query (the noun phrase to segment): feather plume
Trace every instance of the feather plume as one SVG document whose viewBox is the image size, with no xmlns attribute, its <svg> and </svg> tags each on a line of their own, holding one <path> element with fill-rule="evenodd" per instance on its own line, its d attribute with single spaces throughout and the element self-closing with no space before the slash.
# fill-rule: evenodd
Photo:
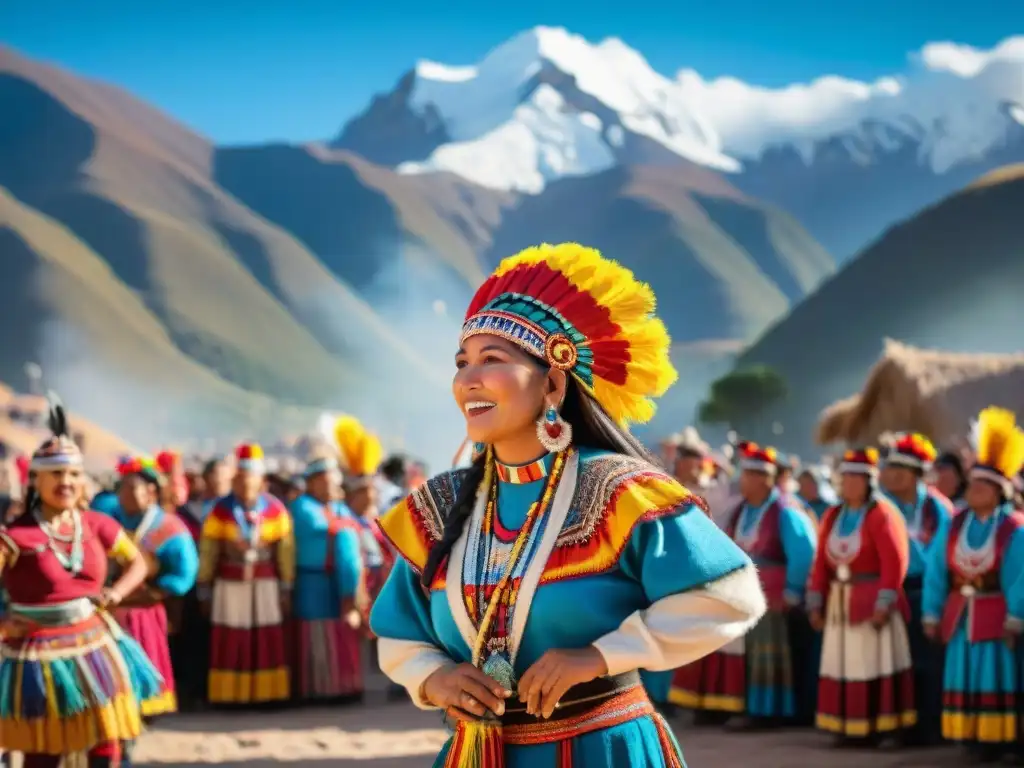
<svg viewBox="0 0 1024 768">
<path fill-rule="evenodd" d="M 980 413 L 978 421 L 976 453 L 978 464 L 994 468 L 1007 478 L 1014 478 L 1024 466 L 1024 432 L 1017 426 L 1014 413 L 1005 409 L 994 407 L 988 407 Z"/>
<path fill-rule="evenodd" d="M 521 317 L 550 335 L 563 335 L 572 341 L 578 357 L 570 372 L 618 423 L 647 423 L 655 413 L 654 398 L 662 396 L 678 377 L 669 357 L 670 341 L 665 325 L 654 315 L 656 299 L 650 286 L 637 280 L 631 271 L 596 250 L 574 243 L 535 246 L 503 260 L 490 278 L 479 288 L 467 311 L 467 320 L 483 310 L 497 310 Z"/>
<path fill-rule="evenodd" d="M 69 432 L 68 423 L 64 406 L 60 398 L 55 392 L 51 390 L 47 394 L 48 407 L 49 411 L 48 421 L 49 427 L 53 435 L 58 437 L 69 436 Z"/>
<path fill-rule="evenodd" d="M 333 434 L 344 468 L 348 474 L 355 476 L 375 475 L 383 459 L 383 446 L 377 437 L 369 432 L 355 417 L 346 415 L 337 419 L 334 424 Z"/>
</svg>

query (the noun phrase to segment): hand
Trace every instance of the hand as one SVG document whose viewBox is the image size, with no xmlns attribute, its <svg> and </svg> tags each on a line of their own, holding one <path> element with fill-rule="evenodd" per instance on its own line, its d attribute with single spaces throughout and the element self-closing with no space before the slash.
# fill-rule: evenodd
<svg viewBox="0 0 1024 768">
<path fill-rule="evenodd" d="M 1017 633 L 1007 627 L 1004 631 L 1004 642 L 1011 651 L 1015 648 L 1018 638 L 1018 633 Z"/>
<path fill-rule="evenodd" d="M 593 646 L 577 650 L 564 650 L 556 649 L 547 651 L 528 669 L 519 682 L 519 699 L 526 703 L 527 714 L 549 718 L 558 704 L 560 699 L 572 686 L 590 681 L 607 674 L 607 665 L 601 653 Z"/>
<path fill-rule="evenodd" d="M 14 616 L 9 616 L 0 620 L 0 638 L 18 639 L 25 636 L 32 628 L 32 623 L 25 619 Z"/>
<path fill-rule="evenodd" d="M 282 617 L 286 618 L 290 616 L 292 611 L 292 595 L 290 590 L 282 589 L 281 588 L 279 598 L 280 609 Z"/>
<path fill-rule="evenodd" d="M 122 603 L 123 598 L 119 592 L 112 588 L 103 588 L 98 597 L 94 601 L 98 607 L 104 610 L 109 610 L 115 608 Z"/>
<path fill-rule="evenodd" d="M 940 640 L 938 624 L 932 621 L 927 622 L 923 622 L 922 627 L 924 636 L 929 640 L 933 642 L 937 642 Z"/>
<path fill-rule="evenodd" d="M 876 608 L 871 619 L 871 624 L 877 629 L 881 629 L 889 623 L 890 613 L 888 609 Z"/>
<path fill-rule="evenodd" d="M 212 609 L 212 599 L 208 598 L 200 598 L 198 601 L 199 610 L 204 619 L 208 619 L 211 617 Z"/>
<path fill-rule="evenodd" d="M 421 690 L 424 699 L 431 704 L 444 709 L 448 715 L 458 720 L 472 722 L 484 716 L 489 712 L 500 717 L 505 711 L 505 699 L 512 695 L 512 691 L 505 690 L 492 678 L 471 664 L 463 663 L 455 666 L 444 667 L 434 672 L 424 681 Z"/>
<path fill-rule="evenodd" d="M 354 630 L 358 629 L 362 624 L 362 615 L 356 607 L 354 598 L 345 598 L 341 604 L 341 618 L 347 626 Z"/>
<path fill-rule="evenodd" d="M 817 632 L 822 632 L 824 627 L 824 619 L 822 611 L 819 609 L 813 609 L 808 614 L 808 620 L 813 630 Z"/>
</svg>

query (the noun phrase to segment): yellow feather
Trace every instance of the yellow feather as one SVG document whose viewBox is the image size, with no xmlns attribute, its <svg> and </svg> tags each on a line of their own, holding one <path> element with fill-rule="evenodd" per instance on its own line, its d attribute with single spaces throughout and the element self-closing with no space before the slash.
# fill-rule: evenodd
<svg viewBox="0 0 1024 768">
<path fill-rule="evenodd" d="M 1011 478 L 1018 474 L 1024 466 L 1024 432 L 1017 426 L 1014 413 L 1008 410 L 995 407 L 989 407 L 981 412 L 978 421 L 976 454 L 978 463 L 995 468 L 1006 477 Z"/>
<path fill-rule="evenodd" d="M 375 475 L 383 459 L 384 449 L 378 438 L 369 432 L 354 416 L 342 416 L 334 424 L 334 435 L 344 469 L 350 474 L 356 476 Z"/>
<path fill-rule="evenodd" d="M 575 243 L 565 243 L 557 245 L 545 244 L 528 248 L 502 261 L 494 274 L 499 276 L 519 266 L 542 263 L 559 272 L 576 288 L 587 293 L 608 312 L 609 320 L 620 328 L 613 339 L 588 339 L 591 344 L 614 340 L 626 340 L 629 345 L 630 362 L 626 365 L 627 375 L 625 384 L 617 384 L 595 377 L 591 392 L 613 419 L 624 425 L 649 422 L 655 412 L 654 398 L 663 395 L 679 377 L 670 359 L 671 340 L 664 324 L 655 316 L 656 298 L 650 286 L 638 280 L 630 270 L 613 260 L 603 257 L 598 250 Z"/>
</svg>

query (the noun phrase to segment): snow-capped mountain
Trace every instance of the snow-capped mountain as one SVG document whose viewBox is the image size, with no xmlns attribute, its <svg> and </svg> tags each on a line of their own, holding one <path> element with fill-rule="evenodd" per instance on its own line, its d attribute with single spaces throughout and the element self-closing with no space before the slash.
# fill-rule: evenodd
<svg viewBox="0 0 1024 768">
<path fill-rule="evenodd" d="M 501 44 L 474 66 L 450 66 L 421 60 L 392 93 L 377 98 L 367 111 L 350 121 L 335 144 L 409 174 L 448 171 L 486 187 L 537 195 L 555 179 L 597 173 L 619 165 L 691 162 L 727 174 L 736 187 L 784 207 L 799 218 L 840 258 L 889 224 L 934 201 L 996 165 L 1024 158 L 1024 37 L 1009 38 L 988 52 L 952 43 L 930 43 L 909 57 L 905 71 L 870 83 L 832 76 L 776 89 L 760 88 L 729 77 L 706 80 L 689 68 L 670 78 L 653 70 L 642 55 L 614 37 L 594 44 L 562 28 L 536 27 Z M 864 195 L 882 194 L 862 223 L 847 206 L 851 185 Z M 843 223 L 817 222 L 815 217 L 833 218 L 843 208 Z"/>
<path fill-rule="evenodd" d="M 685 160 L 733 173 L 772 149 L 790 145 L 810 164 L 823 143 L 840 136 L 853 154 L 863 153 L 865 146 L 889 152 L 908 142 L 919 146 L 920 160 L 939 173 L 983 155 L 1016 135 L 1024 116 L 1024 37 L 1010 38 L 989 52 L 949 43 L 930 43 L 912 58 L 907 72 L 868 83 L 831 76 L 778 89 L 759 88 L 729 77 L 706 81 L 694 70 L 683 70 L 672 80 L 654 71 L 640 53 L 613 37 L 594 45 L 562 28 L 539 27 L 516 36 L 493 50 L 478 65 L 458 67 L 423 61 L 416 65 L 404 105 L 426 125 L 434 121 L 444 136 L 425 158 L 411 157 L 398 165 L 407 173 L 448 170 L 487 187 L 536 193 L 551 179 L 600 171 L 617 163 L 629 136 L 648 139 Z"/>
</svg>

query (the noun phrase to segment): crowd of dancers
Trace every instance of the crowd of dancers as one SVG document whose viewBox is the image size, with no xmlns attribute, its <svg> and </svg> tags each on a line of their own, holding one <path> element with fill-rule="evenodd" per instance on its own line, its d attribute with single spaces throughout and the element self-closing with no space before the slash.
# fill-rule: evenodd
<svg viewBox="0 0 1024 768">
<path fill-rule="evenodd" d="M 434 765 L 457 768 L 685 765 L 662 713 L 693 709 L 698 720 L 735 729 L 806 723 L 854 745 L 964 743 L 981 762 L 1021 753 L 1024 725 L 1024 514 L 1020 513 L 1024 434 L 1011 412 L 989 407 L 978 416 L 971 457 L 938 453 L 926 435 L 888 435 L 877 448 L 849 449 L 833 469 L 802 468 L 773 448 L 738 441 L 728 460 L 713 456 L 693 429 L 669 441 L 662 468 L 624 426 L 651 417 L 654 399 L 674 381 L 667 331 L 653 316 L 654 294 L 625 269 L 580 245 L 535 247 L 504 261 L 473 299 L 463 327 L 453 388 L 473 446 L 470 464 L 427 479 L 421 465 L 398 456 L 385 462 L 380 440 L 351 416 L 308 443 L 301 477 L 274 477 L 261 446 L 250 443 L 192 473 L 173 452 L 121 460 L 114 486 L 94 495 L 60 401 L 51 400 L 50 436 L 24 465 L 25 494 L 0 527 L 0 750 L 23 753 L 26 768 L 55 768 L 65 755 L 83 754 L 93 768 L 130 764 L 133 744 L 152 717 L 210 706 L 251 708 L 360 699 L 366 651 L 394 683 L 390 693 L 448 714 L 454 733 Z"/>
<path fill-rule="evenodd" d="M 1020 497 L 1024 439 L 1012 413 L 991 407 L 979 415 L 971 458 L 956 452 L 939 455 L 927 436 L 911 433 L 884 436 L 879 447 L 846 452 L 834 473 L 836 488 L 826 467 L 807 468 L 793 476 L 793 462 L 772 448 L 740 443 L 738 453 L 738 500 L 710 507 L 727 533 L 757 564 L 769 611 L 747 634 L 713 654 L 673 672 L 646 675 L 649 691 L 659 701 L 695 712 L 695 720 L 739 729 L 804 723 L 835 735 L 841 743 L 933 745 L 943 741 L 962 743 L 982 762 L 1021 752 L 1024 733 L 1024 523 Z M 679 478 L 697 488 L 707 488 L 708 448 L 691 434 L 669 445 Z"/>
</svg>

